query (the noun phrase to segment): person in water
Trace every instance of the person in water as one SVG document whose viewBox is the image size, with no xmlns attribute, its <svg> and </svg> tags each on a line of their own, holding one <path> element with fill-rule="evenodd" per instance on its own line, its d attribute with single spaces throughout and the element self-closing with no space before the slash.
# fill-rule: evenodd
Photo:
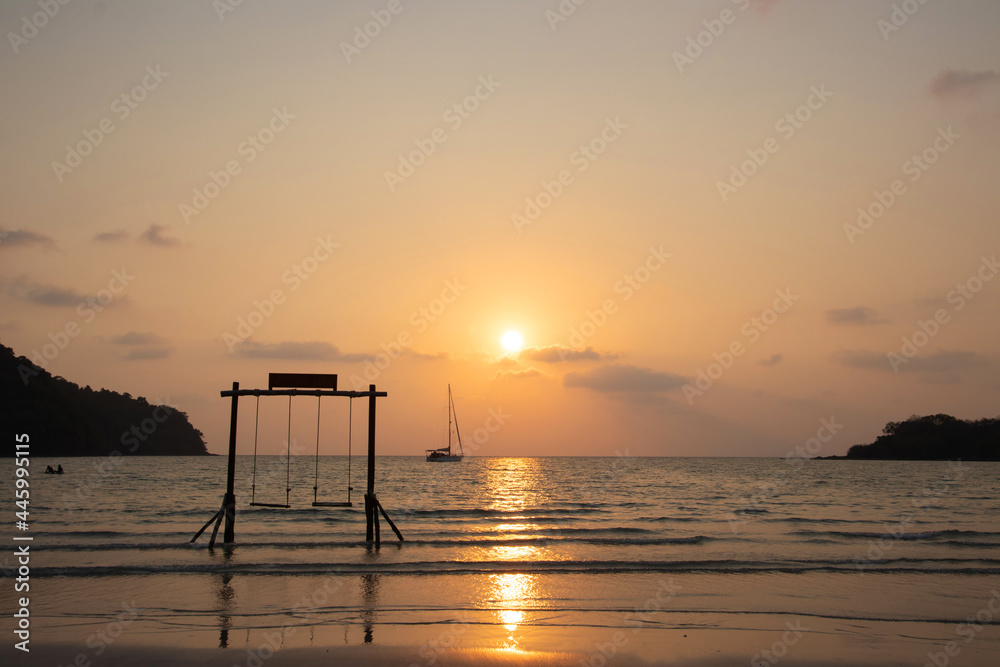
<svg viewBox="0 0 1000 667">
<path fill-rule="evenodd" d="M 49 464 L 44 472 L 48 474 L 56 473 L 55 472 L 55 471 L 50 464 Z"/>
<path fill-rule="evenodd" d="M 56 472 L 58 474 L 63 474 L 64 472 L 63 468 L 62 467 L 61 465 L 62 464 L 58 465 Z"/>
</svg>

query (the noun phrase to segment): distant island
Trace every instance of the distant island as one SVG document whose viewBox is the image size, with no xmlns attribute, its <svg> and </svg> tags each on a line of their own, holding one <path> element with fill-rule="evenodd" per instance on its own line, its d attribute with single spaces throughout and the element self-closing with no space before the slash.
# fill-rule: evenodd
<svg viewBox="0 0 1000 667">
<path fill-rule="evenodd" d="M 29 359 L 16 356 L 12 349 L 0 344 L 0 431 L 7 437 L 25 432 L 30 436 L 31 454 L 35 457 L 103 456 L 112 455 L 208 455 L 203 434 L 192 426 L 184 412 L 170 406 L 150 404 L 144 397 L 133 398 L 130 394 L 79 386 L 33 365 Z M 13 456 L 15 447 L 3 447 L 3 456 Z"/>
<path fill-rule="evenodd" d="M 902 422 L 889 422 L 873 443 L 853 445 L 845 456 L 818 457 L 824 459 L 890 460 L 941 460 L 994 461 L 1000 460 L 1000 419 L 960 420 L 945 413 L 926 416 L 914 416 Z"/>
</svg>

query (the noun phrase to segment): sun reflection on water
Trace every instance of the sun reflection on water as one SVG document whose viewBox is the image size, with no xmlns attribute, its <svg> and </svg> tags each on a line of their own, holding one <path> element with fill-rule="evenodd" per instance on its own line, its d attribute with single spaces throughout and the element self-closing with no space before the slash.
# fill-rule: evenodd
<svg viewBox="0 0 1000 667">
<path fill-rule="evenodd" d="M 517 650 L 519 638 L 516 633 L 519 625 L 523 624 L 528 617 L 523 607 L 535 605 L 537 597 L 536 579 L 535 575 L 525 574 L 496 574 L 489 577 L 488 599 L 486 601 L 490 608 L 495 609 L 499 620 L 508 633 L 504 646 L 505 649 Z"/>
<path fill-rule="evenodd" d="M 473 550 L 470 557 L 487 562 L 526 563 L 557 559 L 540 533 L 543 527 L 533 521 L 532 512 L 539 507 L 544 507 L 547 499 L 543 489 L 543 472 L 539 463 L 532 459 L 505 459 L 499 465 L 491 466 L 486 475 L 480 497 L 481 505 L 491 512 L 496 523 L 484 522 L 480 527 L 480 536 L 503 543 L 490 546 L 485 545 Z M 538 576 L 531 574 L 510 572 L 489 575 L 480 603 L 485 609 L 492 610 L 507 635 L 500 648 L 506 651 L 521 651 L 519 644 L 522 638 L 519 627 L 531 621 L 531 610 L 539 608 L 540 593 Z M 525 544 L 510 544 L 523 540 Z"/>
</svg>

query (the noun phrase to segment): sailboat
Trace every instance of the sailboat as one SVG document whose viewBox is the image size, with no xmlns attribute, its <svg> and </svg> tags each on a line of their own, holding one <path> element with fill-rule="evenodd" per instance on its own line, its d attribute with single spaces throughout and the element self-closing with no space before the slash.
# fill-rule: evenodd
<svg viewBox="0 0 1000 667">
<path fill-rule="evenodd" d="M 431 462 L 461 462 L 464 454 L 457 422 L 457 413 L 454 409 L 454 404 L 450 384 L 448 386 L 448 417 L 449 421 L 448 440 L 448 446 L 444 448 L 426 450 L 426 461 Z M 458 450 L 457 454 L 452 453 L 452 424 L 454 420 L 454 430 L 457 442 Z"/>
</svg>

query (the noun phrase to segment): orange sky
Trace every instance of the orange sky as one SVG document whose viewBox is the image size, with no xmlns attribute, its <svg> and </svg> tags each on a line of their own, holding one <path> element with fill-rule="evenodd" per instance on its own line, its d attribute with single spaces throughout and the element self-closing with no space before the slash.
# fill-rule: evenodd
<svg viewBox="0 0 1000 667">
<path fill-rule="evenodd" d="M 4 32 L 0 246 L 0 341 L 70 380 L 171 402 L 187 412 L 215 453 L 225 450 L 229 407 L 217 394 L 236 380 L 247 388 L 266 386 L 268 371 L 340 373 L 342 389 L 373 381 L 390 396 L 380 404 L 379 452 L 414 455 L 441 442 L 447 382 L 452 383 L 465 439 L 499 413 L 504 423 L 477 447 L 477 455 L 781 455 L 816 434 L 823 418 L 843 425 L 823 454 L 874 438 L 886 421 L 940 411 L 966 418 L 996 416 L 1000 279 L 996 156 L 1000 154 L 1000 6 L 988 0 L 925 4 L 858 1 L 587 2 L 570 13 L 559 1 L 235 2 L 86 2 L 42 10 L 37 2 L 9 2 L 0 7 Z M 262 451 L 281 451 L 286 404 L 262 404 Z M 346 402 L 324 407 L 324 451 L 346 448 Z M 295 440 L 314 448 L 315 403 L 295 402 Z M 520 331 L 526 349 L 508 354 L 499 342 L 506 331 Z"/>
</svg>

